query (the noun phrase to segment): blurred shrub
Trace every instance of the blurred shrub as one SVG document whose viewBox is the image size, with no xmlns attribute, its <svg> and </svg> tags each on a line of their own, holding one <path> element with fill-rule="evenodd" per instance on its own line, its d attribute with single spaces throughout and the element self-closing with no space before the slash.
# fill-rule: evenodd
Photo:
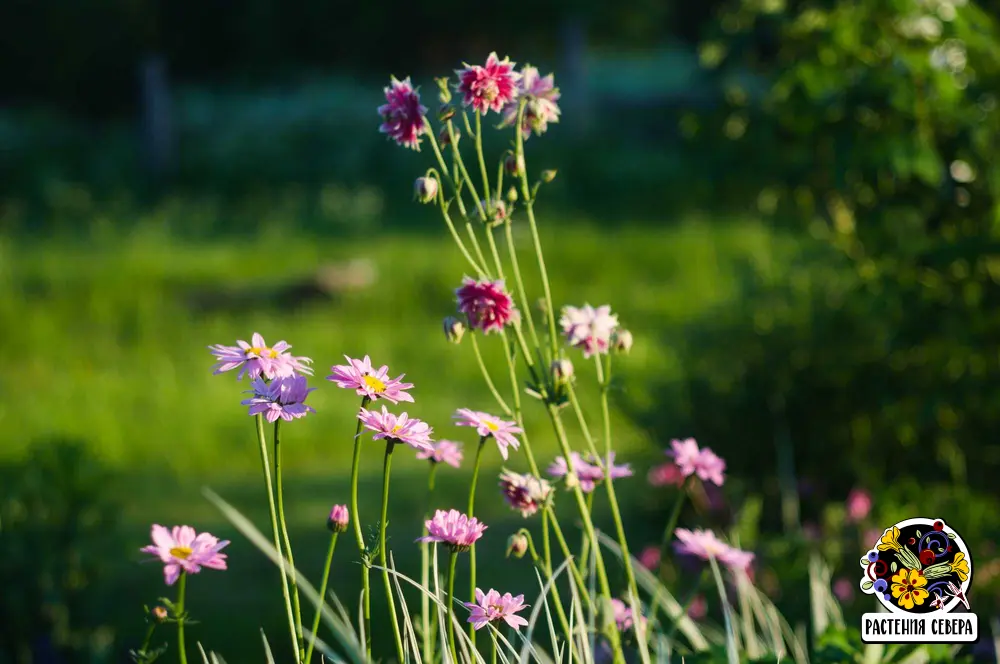
<svg viewBox="0 0 1000 664">
<path fill-rule="evenodd" d="M 113 634 L 101 621 L 107 616 L 115 590 L 105 571 L 120 557 L 121 543 L 116 536 L 117 505 L 109 498 L 114 495 L 111 475 L 87 455 L 85 446 L 79 442 L 59 439 L 37 442 L 31 458 L 22 464 L 0 466 L 0 584 L 4 590 L 0 599 L 0 661 L 15 664 L 38 664 L 109 661 Z"/>
</svg>

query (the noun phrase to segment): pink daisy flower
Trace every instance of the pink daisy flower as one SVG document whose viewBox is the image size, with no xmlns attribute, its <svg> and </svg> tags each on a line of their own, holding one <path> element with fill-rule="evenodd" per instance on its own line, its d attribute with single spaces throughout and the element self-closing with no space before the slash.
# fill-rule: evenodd
<svg viewBox="0 0 1000 664">
<path fill-rule="evenodd" d="M 521 78 L 518 89 L 518 97 L 526 97 L 526 102 L 522 122 L 522 134 L 526 140 L 533 132 L 537 135 L 544 133 L 550 122 L 555 123 L 559 121 L 560 111 L 557 101 L 560 97 L 560 91 L 555 87 L 553 73 L 541 78 L 536 67 L 526 66 L 521 69 Z M 516 123 L 519 103 L 515 101 L 503 107 L 504 120 L 501 126 L 512 126 Z"/>
<path fill-rule="evenodd" d="M 727 464 L 709 448 L 704 448 L 701 452 L 696 463 L 696 474 L 702 481 L 711 482 L 720 487 L 724 484 L 724 472 Z"/>
<path fill-rule="evenodd" d="M 547 503 L 553 492 L 553 487 L 546 481 L 528 474 L 520 474 L 505 470 L 500 475 L 500 486 L 509 505 L 514 509 L 520 511 L 523 517 L 528 517 L 534 514 Z"/>
<path fill-rule="evenodd" d="M 218 361 L 213 367 L 213 374 L 218 374 L 239 368 L 237 379 L 241 381 L 244 375 L 249 375 L 252 380 L 263 376 L 269 380 L 281 377 L 288 377 L 297 374 L 311 375 L 313 370 L 307 366 L 313 361 L 304 357 L 295 357 L 286 352 L 292 347 L 284 340 L 278 342 L 272 347 L 268 347 L 262 335 L 254 332 L 251 344 L 239 339 L 236 346 L 214 345 L 207 347 Z"/>
<path fill-rule="evenodd" d="M 680 553 L 694 556 L 706 560 L 713 558 L 735 570 L 746 570 L 754 558 L 754 554 L 737 549 L 718 539 L 713 531 L 700 529 L 692 530 L 677 527 L 675 534 L 678 540 L 675 544 L 676 550 Z"/>
<path fill-rule="evenodd" d="M 430 460 L 432 464 L 445 463 L 455 468 L 459 468 L 463 457 L 460 443 L 448 440 L 440 440 L 435 443 L 432 443 L 430 449 L 421 450 L 417 452 L 417 458 L 423 460 Z"/>
<path fill-rule="evenodd" d="M 484 116 L 491 110 L 499 112 L 516 98 L 521 74 L 513 72 L 514 64 L 507 58 L 501 61 L 494 51 L 488 57 L 484 66 L 464 64 L 464 68 L 456 71 L 459 81 L 456 87 L 458 93 L 462 95 L 463 106 L 471 106 Z"/>
<path fill-rule="evenodd" d="M 582 349 L 586 359 L 596 354 L 604 354 L 608 352 L 613 334 L 619 323 L 616 315 L 612 315 L 610 305 L 605 305 L 595 308 L 588 304 L 580 308 L 569 306 L 564 306 L 559 322 L 569 345 Z"/>
<path fill-rule="evenodd" d="M 593 491 L 597 483 L 603 479 L 603 471 L 599 467 L 589 463 L 577 452 L 571 452 L 570 458 L 576 478 L 581 490 L 585 493 Z M 548 475 L 556 478 L 567 477 L 567 486 L 572 486 L 569 465 L 563 456 L 557 456 L 547 470 Z"/>
<path fill-rule="evenodd" d="M 723 486 L 726 465 L 724 461 L 708 448 L 700 448 L 692 437 L 684 440 L 675 440 L 671 441 L 672 450 L 666 452 L 667 456 L 672 456 L 681 474 L 686 478 L 692 475 L 696 475 L 704 481 L 709 481 L 719 486 Z"/>
<path fill-rule="evenodd" d="M 258 378 L 251 383 L 253 397 L 242 401 L 240 405 L 249 406 L 248 415 L 253 416 L 263 413 L 268 422 L 274 422 L 279 419 L 287 421 L 304 417 L 309 413 L 315 413 L 314 409 L 304 403 L 309 393 L 316 388 L 307 388 L 307 379 L 303 376 L 295 376 L 276 378 L 269 383 L 262 379 Z"/>
<path fill-rule="evenodd" d="M 506 290 L 503 280 L 493 281 L 477 281 L 469 277 L 464 277 L 460 288 L 455 290 L 458 306 L 458 310 L 467 316 L 470 327 L 481 329 L 485 333 L 499 331 L 518 316 L 512 297 Z"/>
<path fill-rule="evenodd" d="M 417 539 L 418 542 L 438 542 L 447 544 L 452 551 L 457 552 L 467 551 L 483 534 L 488 527 L 473 517 L 468 516 L 453 509 L 448 511 L 436 510 L 434 517 L 426 521 L 425 525 L 428 535 Z"/>
<path fill-rule="evenodd" d="M 364 426 L 374 433 L 373 440 L 390 439 L 409 445 L 418 450 L 432 450 L 431 435 L 433 431 L 431 427 L 421 420 L 409 417 L 405 412 L 398 416 L 388 412 L 386 407 L 382 406 L 381 412 L 361 408 L 358 417 Z"/>
<path fill-rule="evenodd" d="M 516 630 L 523 626 L 527 626 L 529 622 L 522 617 L 515 614 L 529 607 L 524 602 L 523 594 L 515 597 L 508 593 L 500 595 L 498 591 L 491 589 L 486 593 L 476 587 L 475 594 L 475 602 L 464 603 L 470 611 L 468 622 L 472 624 L 475 630 L 481 629 L 490 623 L 502 621 Z"/>
<path fill-rule="evenodd" d="M 377 109 L 383 120 L 379 132 L 386 134 L 399 145 L 407 148 L 419 150 L 420 138 L 428 129 L 425 117 L 428 109 L 421 104 L 419 94 L 413 87 L 408 77 L 401 82 L 392 76 L 390 86 L 384 88 L 387 103 Z"/>
<path fill-rule="evenodd" d="M 456 426 L 466 426 L 475 427 L 481 437 L 492 436 L 496 442 L 502 458 L 506 461 L 508 457 L 508 446 L 518 451 L 520 443 L 514 434 L 521 433 L 522 429 L 512 421 L 506 421 L 484 412 L 467 409 L 457 409 L 453 417 L 456 421 Z"/>
<path fill-rule="evenodd" d="M 622 600 L 614 598 L 611 601 L 613 610 L 613 614 L 619 631 L 624 633 L 634 628 L 635 621 L 632 608 Z M 644 615 L 640 617 L 643 625 L 647 623 Z"/>
<path fill-rule="evenodd" d="M 349 524 L 349 511 L 346 505 L 341 504 L 333 506 L 328 517 L 328 528 L 333 532 L 345 532 Z"/>
<path fill-rule="evenodd" d="M 326 379 L 345 389 L 354 389 L 358 395 L 366 397 L 372 401 L 383 399 L 395 404 L 401 401 L 414 402 L 413 396 L 408 393 L 409 389 L 413 388 L 413 384 L 401 382 L 406 374 L 401 374 L 395 378 L 390 378 L 388 374 L 388 365 L 382 365 L 379 369 L 375 370 L 368 355 L 361 360 L 351 358 L 345 355 L 348 365 L 336 365 L 331 368 L 332 374 Z"/>
<path fill-rule="evenodd" d="M 226 555 L 219 552 L 231 542 L 222 541 L 208 533 L 199 534 L 190 526 L 175 526 L 171 530 L 155 523 L 151 530 L 152 545 L 141 548 L 140 551 L 157 557 L 164 565 L 165 583 L 172 586 L 183 572 L 190 574 L 200 573 L 202 567 L 220 570 L 227 569 Z"/>
</svg>

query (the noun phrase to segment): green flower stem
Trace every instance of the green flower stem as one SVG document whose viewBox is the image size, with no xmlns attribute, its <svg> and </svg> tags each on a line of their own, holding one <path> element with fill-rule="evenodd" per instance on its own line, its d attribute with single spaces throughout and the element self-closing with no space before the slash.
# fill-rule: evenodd
<svg viewBox="0 0 1000 664">
<path fill-rule="evenodd" d="M 474 507 L 477 483 L 481 465 L 483 449 L 489 436 L 481 436 L 477 449 L 470 488 L 467 513 L 470 518 L 474 516 Z M 476 580 L 476 547 L 474 542 L 470 548 L 470 601 L 475 602 Z M 470 623 L 469 630 L 469 634 L 473 647 L 475 644 L 475 630 Z"/>
<path fill-rule="evenodd" d="M 489 182 L 483 151 L 481 118 L 481 114 L 477 112 L 475 115 L 475 122 L 476 150 L 482 178 L 483 184 L 484 197 L 488 208 L 491 207 L 491 202 Z"/>
<path fill-rule="evenodd" d="M 550 519 L 552 530 L 556 537 L 557 542 L 565 558 L 570 559 L 573 557 L 565 538 L 556 518 L 554 510 L 551 506 L 547 508 L 550 514 Z M 587 585 L 582 575 L 582 571 L 578 569 L 576 565 L 571 562 L 569 568 L 578 586 L 581 596 L 588 607 L 591 605 L 591 599 L 587 589 Z M 549 550 L 547 532 L 543 543 L 547 559 L 551 560 L 551 554 Z"/>
<path fill-rule="evenodd" d="M 527 299 L 526 292 L 520 269 L 513 237 L 512 226 L 509 214 L 504 223 L 505 238 L 511 263 L 513 269 L 517 291 L 521 306 L 534 347 L 540 351 L 541 348 L 533 319 L 532 309 Z M 533 361 L 530 354 L 525 352 L 525 360 L 531 368 Z M 519 326 L 515 326 L 515 330 L 519 330 Z"/>
<path fill-rule="evenodd" d="M 477 362 L 486 383 L 492 394 L 500 407 L 506 415 L 511 416 L 512 412 L 510 408 L 500 394 L 491 378 L 483 360 L 474 329 L 470 334 L 471 341 Z"/>
<path fill-rule="evenodd" d="M 382 568 L 387 601 L 389 609 L 399 663 L 405 662 L 404 650 L 395 607 L 394 595 L 387 562 L 386 532 L 387 526 L 387 513 L 392 452 L 396 443 L 395 439 L 387 438 L 384 461 L 381 514 L 379 526 L 379 550 L 380 564 Z"/>
<path fill-rule="evenodd" d="M 505 331 L 501 331 L 502 344 L 507 364 L 514 405 L 514 417 L 517 424 L 522 430 L 521 439 L 530 470 L 534 477 L 541 478 L 539 468 L 534 457 L 531 446 L 526 436 L 522 410 L 520 388 L 517 377 L 515 364 Z"/>
<path fill-rule="evenodd" d="M 587 568 L 589 553 L 589 546 L 590 542 L 584 533 L 581 538 L 581 552 L 579 556 L 579 562 L 578 566 L 582 574 Z M 594 491 L 586 494 L 587 509 L 592 515 L 593 511 L 593 503 Z"/>
<path fill-rule="evenodd" d="M 453 662 L 457 664 L 458 660 L 455 642 L 455 637 L 453 621 L 454 591 L 454 582 L 457 558 L 457 552 L 453 550 L 450 554 L 448 578 L 447 613 L 447 630 L 449 645 Z"/>
<path fill-rule="evenodd" d="M 430 603 L 429 598 L 425 593 L 421 593 L 421 607 L 424 660 L 428 662 L 432 661 L 434 635 L 432 629 L 430 617 Z M 425 588 L 430 588 L 430 555 L 429 551 L 430 543 L 421 541 L 421 585 Z M 428 476 L 428 503 L 430 503 L 434 490 L 436 473 L 438 464 L 431 461 Z M 429 506 L 425 513 L 425 522 L 429 517 Z M 426 536 L 427 532 L 425 527 L 422 534 Z"/>
<path fill-rule="evenodd" d="M 710 556 L 709 561 L 722 606 L 723 610 L 726 639 L 726 648 L 728 660 L 728 664 L 739 664 L 739 658 L 735 638 L 732 611 L 727 598 L 723 581 L 718 564 L 714 556 Z"/>
<path fill-rule="evenodd" d="M 666 616 L 671 619 L 671 625 L 669 629 L 665 634 L 664 638 L 668 641 L 672 638 L 678 628 L 681 621 L 688 612 L 705 578 L 707 571 L 703 569 L 697 580 L 681 604 L 681 609 L 676 618 L 668 615 Z M 661 608 L 659 600 L 660 596 L 657 594 L 651 607 L 649 614 L 649 619 L 652 620 L 656 618 L 657 611 Z M 665 609 L 663 614 L 667 615 Z"/>
<path fill-rule="evenodd" d="M 428 131 L 426 135 L 431 145 L 439 165 L 454 193 L 456 202 L 463 217 L 467 217 L 466 209 L 461 197 L 461 184 L 458 179 L 458 173 L 453 175 L 449 170 L 444 160 L 444 158 L 433 132 Z M 448 121 L 447 126 L 451 143 L 453 147 L 453 156 L 458 153 L 455 143 L 455 136 L 452 122 Z M 455 160 L 456 168 L 457 171 L 457 160 Z"/>
<path fill-rule="evenodd" d="M 448 120 L 447 125 L 450 141 L 451 150 L 463 181 L 467 183 L 474 199 L 475 205 L 481 221 L 485 222 L 487 218 L 486 210 L 483 205 L 483 201 L 480 197 L 464 163 L 463 159 L 456 140 L 456 136 L 452 120 Z M 471 129 L 467 126 L 467 131 L 471 134 Z"/>
<path fill-rule="evenodd" d="M 502 159 L 499 163 L 497 176 L 496 187 L 495 200 L 498 202 L 502 200 L 502 193 L 504 173 L 505 169 L 505 165 Z"/>
<path fill-rule="evenodd" d="M 363 424 L 360 419 L 357 419 L 351 478 L 351 513 L 357 546 L 361 557 L 362 569 L 363 616 L 366 654 L 370 661 L 371 657 L 370 560 L 365 544 L 358 504 L 358 485 L 361 454 L 361 433 Z M 366 408 L 370 402 L 370 398 L 366 396 L 362 398 L 361 408 Z"/>
<path fill-rule="evenodd" d="M 670 552 L 669 548 L 687 494 L 686 489 L 689 481 L 686 477 L 680 488 L 679 492 L 672 509 L 664 531 L 661 543 L 661 561 L 667 560 Z"/>
<path fill-rule="evenodd" d="M 281 420 L 277 419 L 274 423 L 274 433 L 273 437 L 276 492 L 279 523 L 288 564 L 288 568 L 290 591 L 295 621 L 296 640 L 298 647 L 298 661 L 302 661 L 305 649 L 300 602 L 297 584 L 294 559 L 287 527 L 287 521 L 284 513 L 283 496 L 283 483 L 281 469 L 280 424 Z"/>
<path fill-rule="evenodd" d="M 322 606 L 325 601 L 332 561 L 339 533 L 335 530 L 332 534 L 324 568 L 322 579 L 319 591 L 319 596 L 321 604 L 317 606 L 308 646 L 304 660 L 304 664 L 309 664 L 314 648 L 322 610 Z"/>
<path fill-rule="evenodd" d="M 496 664 L 497 660 L 497 638 L 495 634 L 491 633 L 490 635 L 491 639 L 491 664 Z M 477 116 L 478 119 L 478 113 Z"/>
<path fill-rule="evenodd" d="M 296 634 L 294 617 L 290 597 L 288 581 L 285 571 L 284 559 L 279 531 L 273 484 L 272 482 L 263 415 L 257 415 L 255 419 L 263 472 L 266 486 L 270 519 L 273 537 L 273 543 L 281 561 L 281 580 L 283 597 L 290 631 L 291 643 L 296 644 Z"/>
<path fill-rule="evenodd" d="M 485 229 L 485 232 L 490 250 L 494 261 L 498 276 L 501 280 L 505 280 L 502 262 L 494 237 L 492 229 L 488 224 Z"/>
<path fill-rule="evenodd" d="M 441 211 L 442 216 L 451 235 L 458 246 L 462 254 L 479 277 L 486 277 L 486 272 L 479 265 L 469 252 L 456 229 L 448 211 L 448 205 L 445 201 L 443 192 L 443 188 L 439 188 L 439 192 L 437 198 Z"/>
<path fill-rule="evenodd" d="M 542 511 L 543 548 L 545 560 L 540 560 L 534 546 L 530 533 L 524 528 L 521 532 L 527 536 L 530 553 L 535 566 L 543 572 L 547 580 L 551 580 L 553 575 L 550 547 L 548 532 L 549 511 L 546 509 Z M 563 630 L 570 648 L 571 658 L 579 660 L 579 656 L 576 650 L 569 622 L 565 613 L 557 585 L 553 582 L 550 588 L 558 619 Z"/>
<path fill-rule="evenodd" d="M 187 573 L 182 571 L 179 578 L 178 597 L 175 607 L 178 630 L 178 648 L 180 664 L 187 664 L 184 629 L 185 617 L 185 603 L 186 583 Z"/>
</svg>

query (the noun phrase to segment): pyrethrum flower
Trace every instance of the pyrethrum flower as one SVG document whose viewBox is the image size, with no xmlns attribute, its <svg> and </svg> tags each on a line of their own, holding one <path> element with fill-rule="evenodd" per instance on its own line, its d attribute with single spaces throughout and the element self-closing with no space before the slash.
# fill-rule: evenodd
<svg viewBox="0 0 1000 664">
<path fill-rule="evenodd" d="M 524 603 L 524 594 L 514 597 L 509 593 L 505 593 L 501 596 L 498 591 L 491 589 L 486 593 L 476 587 L 475 594 L 475 602 L 464 603 L 470 611 L 469 621 L 477 631 L 492 622 L 503 621 L 516 630 L 520 627 L 528 625 L 528 621 L 515 614 L 529 607 Z"/>
<path fill-rule="evenodd" d="M 710 482 L 722 487 L 724 480 L 725 462 L 708 448 L 700 448 L 693 438 L 671 441 L 671 450 L 665 453 L 673 458 L 684 479 L 694 474 L 704 481 Z"/>
<path fill-rule="evenodd" d="M 595 308 L 586 303 L 583 307 L 564 306 L 560 319 L 560 325 L 569 345 L 582 349 L 586 359 L 596 354 L 606 354 L 610 346 L 612 335 L 619 324 L 617 316 L 611 313 L 610 305 L 605 305 Z"/>
<path fill-rule="evenodd" d="M 395 378 L 389 378 L 387 365 L 383 365 L 379 369 L 375 370 L 368 355 L 361 360 L 351 358 L 345 355 L 348 365 L 336 365 L 331 368 L 332 374 L 326 378 L 344 389 L 354 389 L 359 396 L 364 396 L 373 401 L 383 399 L 395 404 L 401 401 L 414 402 L 413 396 L 408 393 L 409 389 L 413 388 L 413 384 L 401 382 L 406 374 L 402 374 Z"/>
<path fill-rule="evenodd" d="M 419 419 L 411 418 L 405 412 L 398 416 L 388 412 L 386 407 L 382 405 L 381 412 L 361 408 L 358 417 L 366 428 L 374 433 L 373 440 L 390 439 L 406 444 L 418 450 L 427 451 L 432 449 L 432 442 L 430 437 L 433 431 L 429 425 Z"/>
<path fill-rule="evenodd" d="M 445 463 L 455 468 L 459 468 L 463 457 L 460 443 L 448 440 L 440 440 L 431 444 L 430 449 L 425 449 L 417 452 L 417 458 L 423 460 L 430 460 L 433 464 L 441 463 Z"/>
<path fill-rule="evenodd" d="M 438 542 L 447 544 L 451 550 L 456 552 L 467 551 L 483 534 L 488 527 L 475 519 L 453 509 L 448 511 L 437 510 L 433 518 L 424 523 L 429 535 L 417 539 L 418 542 Z"/>
<path fill-rule="evenodd" d="M 520 474 L 505 470 L 501 473 L 499 484 L 509 505 L 514 509 L 520 511 L 523 517 L 530 517 L 546 504 L 553 492 L 553 487 L 546 481 L 528 474 Z"/>
<path fill-rule="evenodd" d="M 521 69 L 521 77 L 518 89 L 518 98 L 524 98 L 525 106 L 522 121 L 522 135 L 526 140 L 533 132 L 538 136 L 546 131 L 550 122 L 555 123 L 559 122 L 560 110 L 556 102 L 560 99 L 560 91 L 555 87 L 553 73 L 541 78 L 536 67 L 526 66 Z M 501 126 L 513 126 L 517 120 L 519 101 L 515 101 L 503 107 L 504 120 Z"/>
<path fill-rule="evenodd" d="M 484 412 L 467 409 L 457 409 L 453 417 L 456 421 L 456 426 L 466 426 L 475 427 L 481 437 L 491 436 L 495 440 L 503 460 L 508 460 L 508 446 L 515 450 L 519 449 L 520 443 L 514 434 L 521 433 L 522 429 L 512 421 L 506 421 Z"/>
<path fill-rule="evenodd" d="M 239 339 L 236 346 L 227 346 L 219 344 L 207 347 L 219 362 L 212 366 L 214 375 L 240 368 L 237 379 L 241 381 L 244 375 L 249 375 L 252 380 L 262 376 L 270 380 L 280 377 L 286 377 L 298 374 L 311 375 L 313 370 L 307 366 L 313 361 L 305 357 L 295 357 L 286 352 L 292 347 L 283 340 L 269 347 L 260 333 L 253 333 L 251 344 Z"/>
<path fill-rule="evenodd" d="M 425 116 L 428 109 L 421 104 L 419 94 L 413 87 L 408 77 L 401 82 L 392 76 L 390 86 L 384 88 L 387 103 L 377 109 L 383 120 L 379 132 L 386 134 L 399 145 L 412 149 L 419 149 L 420 136 L 428 131 Z"/>
<path fill-rule="evenodd" d="M 349 511 L 347 505 L 334 505 L 329 515 L 327 524 L 329 529 L 333 532 L 342 532 L 346 531 L 349 524 Z"/>
<path fill-rule="evenodd" d="M 459 311 L 467 317 L 471 327 L 480 329 L 485 333 L 500 331 L 518 315 L 512 298 L 505 288 L 504 280 L 490 281 L 486 280 L 478 281 L 469 277 L 464 277 L 460 288 L 455 291 Z"/>
<path fill-rule="evenodd" d="M 260 414 L 264 414 L 268 422 L 274 422 L 279 419 L 287 421 L 303 417 L 310 413 L 315 413 L 314 409 L 304 403 L 308 394 L 316 388 L 308 388 L 306 378 L 297 375 L 288 377 L 276 378 L 269 383 L 260 378 L 255 380 L 251 384 L 253 397 L 242 401 L 242 405 L 249 406 L 248 414 L 252 416 Z"/>
<path fill-rule="evenodd" d="M 167 585 L 173 585 L 179 577 L 181 572 L 192 574 L 200 572 L 202 567 L 220 570 L 226 570 L 226 555 L 219 552 L 231 542 L 222 541 L 207 532 L 199 534 L 190 526 L 176 526 L 170 529 L 154 523 L 151 530 L 151 537 L 153 544 L 140 548 L 141 552 L 156 556 L 164 565 L 164 577 Z"/>
<path fill-rule="evenodd" d="M 464 68 L 456 71 L 459 81 L 456 87 L 458 93 L 462 95 L 463 106 L 472 106 L 474 110 L 485 116 L 490 109 L 498 113 L 508 104 L 515 100 L 521 75 L 513 71 L 515 63 L 510 62 L 509 57 L 501 61 L 494 51 L 488 57 L 484 66 L 464 64 Z"/>
<path fill-rule="evenodd" d="M 691 555 L 706 560 L 712 558 L 736 571 L 745 571 L 754 559 L 754 554 L 733 547 L 717 538 L 714 532 L 700 529 L 692 530 L 677 527 L 675 534 L 678 540 L 675 544 L 675 548 L 679 553 Z"/>
</svg>

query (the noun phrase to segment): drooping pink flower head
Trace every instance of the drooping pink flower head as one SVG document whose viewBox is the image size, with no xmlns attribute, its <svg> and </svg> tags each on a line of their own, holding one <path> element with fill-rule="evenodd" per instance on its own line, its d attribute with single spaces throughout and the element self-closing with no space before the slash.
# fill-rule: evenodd
<svg viewBox="0 0 1000 664">
<path fill-rule="evenodd" d="M 657 465 L 650 469 L 647 479 L 652 486 L 679 486 L 683 485 L 684 477 L 676 463 L 670 462 Z"/>
<path fill-rule="evenodd" d="M 312 375 L 312 370 L 308 365 L 313 361 L 305 357 L 295 357 L 286 352 L 292 347 L 283 339 L 270 348 L 260 333 L 253 333 L 251 344 L 239 339 L 236 346 L 227 346 L 219 344 L 207 347 L 218 361 L 213 367 L 213 374 L 218 374 L 239 368 L 237 379 L 241 381 L 244 375 L 249 375 L 252 380 L 262 376 L 270 380 L 281 377 L 288 377 L 297 374 Z"/>
<path fill-rule="evenodd" d="M 485 116 L 489 110 L 500 112 L 503 107 L 516 99 L 521 75 L 513 70 L 516 63 L 511 62 L 507 56 L 502 62 L 494 51 L 488 57 L 484 66 L 464 64 L 464 68 L 456 71 L 459 81 L 456 87 L 458 93 L 462 95 L 463 106 L 472 106 L 474 110 Z"/>
<path fill-rule="evenodd" d="M 560 322 L 561 327 L 569 345 L 583 350 L 585 359 L 597 354 L 606 354 L 610 346 L 612 335 L 619 324 L 617 316 L 611 313 L 610 305 L 605 305 L 595 308 L 588 304 L 580 308 L 569 306 L 563 307 Z"/>
<path fill-rule="evenodd" d="M 483 534 L 488 527 L 474 518 L 452 509 L 448 511 L 437 510 L 433 518 L 425 522 L 425 527 L 429 535 L 416 539 L 420 542 L 438 542 L 447 544 L 452 551 L 457 552 L 467 551 Z"/>
<path fill-rule="evenodd" d="M 431 444 L 431 448 L 423 450 L 417 452 L 417 458 L 423 460 L 430 460 L 431 464 L 445 463 L 455 468 L 459 468 L 463 457 L 460 443 L 448 440 L 440 440 Z"/>
<path fill-rule="evenodd" d="M 493 331 L 500 331 L 518 316 L 512 297 L 506 290 L 503 280 L 491 281 L 486 280 L 478 281 L 469 277 L 464 277 L 460 288 L 456 289 L 458 310 L 468 318 L 470 327 L 479 329 L 486 333 Z"/>
<path fill-rule="evenodd" d="M 588 462 L 577 452 L 571 452 L 570 457 L 573 472 L 571 475 L 569 465 L 563 456 L 556 457 L 553 462 L 547 469 L 547 473 L 551 476 L 557 478 L 565 477 L 568 489 L 573 486 L 574 482 L 578 483 L 581 490 L 585 493 L 591 492 L 602 479 L 604 475 L 601 468 Z"/>
<path fill-rule="evenodd" d="M 156 556 L 164 565 L 164 577 L 167 585 L 173 585 L 182 573 L 194 574 L 200 572 L 202 567 L 220 570 L 227 569 L 226 555 L 219 552 L 231 542 L 222 541 L 208 533 L 198 533 L 189 526 L 176 526 L 170 529 L 154 523 L 151 530 L 151 537 L 153 544 L 140 548 L 141 552 Z"/>
<path fill-rule="evenodd" d="M 404 443 L 418 450 L 426 451 L 432 449 L 431 435 L 434 431 L 427 423 L 415 418 L 411 418 L 405 412 L 398 416 L 388 412 L 386 407 L 382 405 L 381 412 L 374 410 L 360 409 L 358 416 L 365 428 L 373 432 L 373 440 L 388 439 L 394 440 L 398 443 Z"/>
<path fill-rule="evenodd" d="M 333 532 L 342 532 L 346 531 L 349 524 L 349 511 L 347 505 L 333 505 L 328 518 L 328 528 Z"/>
<path fill-rule="evenodd" d="M 412 149 L 419 150 L 420 136 L 428 131 L 427 123 L 425 117 L 428 109 L 421 104 L 419 93 L 412 85 L 409 76 L 401 82 L 392 76 L 390 86 L 384 88 L 387 103 L 377 109 L 383 120 L 379 132 L 386 134 L 399 145 Z"/>
<path fill-rule="evenodd" d="M 620 632 L 624 633 L 634 628 L 635 622 L 632 608 L 622 600 L 614 598 L 611 601 L 615 621 Z M 646 616 L 639 616 L 644 626 L 647 621 Z"/>
<path fill-rule="evenodd" d="M 390 378 L 388 374 L 388 365 L 383 365 L 375 370 L 368 355 L 361 360 L 351 358 L 345 355 L 348 365 L 336 365 L 331 368 L 332 374 L 326 379 L 345 389 L 354 389 L 358 395 L 366 397 L 372 401 L 383 399 L 395 404 L 401 401 L 411 402 L 415 401 L 408 391 L 413 388 L 413 384 L 401 382 L 406 374 L 401 374 L 395 378 Z"/>
<path fill-rule="evenodd" d="M 481 437 L 491 436 L 496 442 L 502 458 L 506 461 L 508 457 L 508 446 L 518 451 L 520 443 L 514 434 L 521 433 L 522 429 L 517 426 L 515 422 L 503 420 L 487 413 L 463 408 L 457 410 L 453 417 L 456 421 L 456 426 L 466 426 L 475 427 Z"/>
<path fill-rule="evenodd" d="M 517 120 L 519 99 L 524 98 L 525 106 L 522 122 L 522 135 L 526 139 L 533 133 L 540 135 L 546 131 L 550 122 L 555 123 L 559 121 L 560 111 L 557 101 L 560 97 L 560 91 L 555 87 L 553 73 L 541 78 L 537 68 L 527 65 L 521 69 L 521 77 L 518 88 L 518 99 L 506 105 L 503 110 L 504 119 L 503 126 L 513 126 Z"/>
<path fill-rule="evenodd" d="M 862 521 L 867 517 L 871 510 L 872 506 L 872 500 L 870 494 L 863 489 L 855 489 L 851 491 L 846 500 L 846 506 L 848 521 L 854 523 Z"/>
<path fill-rule="evenodd" d="M 475 593 L 476 602 L 468 602 L 464 604 L 470 611 L 468 622 L 472 624 L 475 630 L 481 629 L 490 623 L 502 621 L 516 630 L 520 627 L 528 625 L 528 621 L 515 614 L 529 607 L 524 603 L 524 594 L 514 597 L 508 592 L 501 596 L 498 591 L 491 589 L 485 593 L 477 587 Z"/>
<path fill-rule="evenodd" d="M 526 518 L 534 514 L 548 502 L 554 490 L 552 486 L 546 481 L 528 474 L 520 474 L 505 470 L 501 473 L 499 484 L 509 505 L 514 509 L 520 511 L 522 516 Z"/>
<path fill-rule="evenodd" d="M 682 476 L 686 478 L 692 475 L 696 475 L 704 481 L 709 481 L 719 486 L 723 486 L 726 463 L 709 448 L 700 448 L 694 438 L 671 441 L 671 449 L 665 453 L 672 457 Z"/>
<path fill-rule="evenodd" d="M 712 558 L 736 571 L 745 571 L 753 561 L 755 555 L 733 547 L 719 539 L 713 531 L 700 529 L 690 530 L 682 528 L 676 528 L 675 533 L 678 541 L 674 545 L 679 553 L 694 556 L 707 561 Z"/>
<path fill-rule="evenodd" d="M 307 379 L 303 376 L 295 375 L 287 377 L 276 378 L 269 383 L 260 377 L 251 383 L 252 390 L 247 391 L 255 396 L 241 402 L 241 405 L 249 406 L 248 414 L 252 416 L 263 414 L 269 423 L 280 419 L 287 421 L 304 417 L 309 413 L 315 413 L 314 409 L 304 403 L 309 393 L 315 389 L 307 387 Z"/>
</svg>

